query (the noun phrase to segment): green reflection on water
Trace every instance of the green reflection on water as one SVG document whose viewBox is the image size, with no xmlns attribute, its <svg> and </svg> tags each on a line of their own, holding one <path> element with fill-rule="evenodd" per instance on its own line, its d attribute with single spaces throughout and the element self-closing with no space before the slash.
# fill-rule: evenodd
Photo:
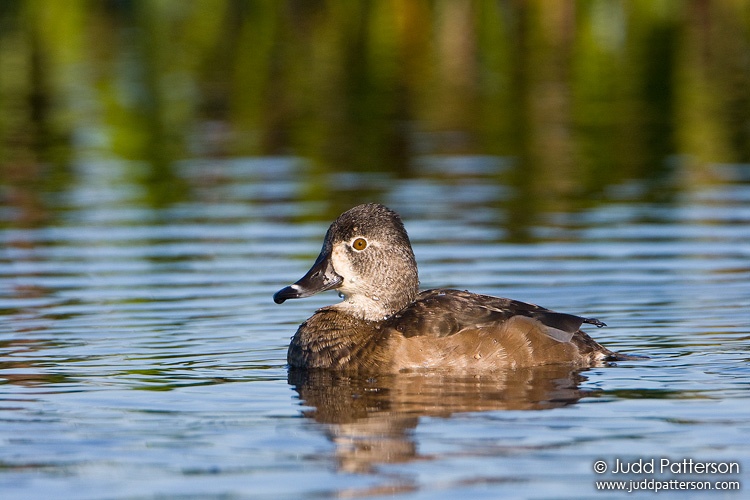
<svg viewBox="0 0 750 500">
<path fill-rule="evenodd" d="M 71 183 L 71 165 L 86 159 L 133 159 L 129 180 L 141 186 L 143 204 L 156 208 L 195 196 L 180 174 L 179 159 L 249 155 L 297 155 L 310 160 L 311 178 L 300 196 L 313 202 L 335 200 L 331 215 L 364 197 L 376 197 L 379 188 L 355 190 L 328 184 L 327 173 L 341 171 L 386 172 L 395 177 L 417 176 L 414 157 L 423 154 L 489 155 L 515 158 L 510 171 L 496 175 L 497 184 L 516 188 L 508 206 L 517 240 L 539 211 L 570 208 L 601 197 L 605 186 L 631 178 L 653 179 L 653 189 L 644 195 L 668 199 L 661 180 L 670 173 L 670 157 L 690 158 L 686 183 L 708 183 L 707 162 L 746 162 L 750 160 L 750 66 L 744 63 L 750 48 L 748 5 L 741 2 L 546 2 L 280 1 L 181 0 L 109 2 L 36 0 L 3 2 L 0 8 L 0 180 L 2 203 L 18 209 L 13 224 L 27 226 L 51 223 L 57 214 L 48 210 L 50 193 L 66 192 Z"/>
</svg>

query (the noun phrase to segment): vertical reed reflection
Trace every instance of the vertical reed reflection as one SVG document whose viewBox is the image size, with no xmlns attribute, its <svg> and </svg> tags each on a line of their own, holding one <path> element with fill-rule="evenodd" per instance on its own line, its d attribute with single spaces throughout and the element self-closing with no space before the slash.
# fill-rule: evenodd
<svg viewBox="0 0 750 500">
<path fill-rule="evenodd" d="M 180 159 L 218 155 L 296 155 L 308 159 L 313 181 L 296 196 L 302 199 L 328 203 L 334 194 L 353 204 L 347 186 L 329 184 L 332 172 L 385 172 L 401 178 L 415 176 L 415 156 L 426 154 L 474 154 L 516 158 L 511 172 L 494 180 L 499 185 L 513 187 L 511 239 L 527 239 L 526 227 L 549 208 L 572 208 L 601 199 L 608 185 L 634 177 L 658 180 L 669 174 L 673 156 L 690 159 L 686 183 L 710 183 L 707 162 L 747 162 L 750 158 L 749 126 L 750 70 L 743 61 L 750 48 L 747 5 L 735 2 L 579 2 L 573 3 L 473 1 L 455 5 L 451 2 L 283 2 L 255 0 L 89 2 L 41 0 L 33 2 L 3 2 L 0 11 L 0 178 L 3 203 L 20 208 L 13 223 L 26 227 L 46 218 L 47 192 L 66 192 L 72 166 L 86 158 L 134 159 L 128 175 L 141 185 L 147 205 L 157 207 L 194 197 L 182 179 Z"/>
</svg>

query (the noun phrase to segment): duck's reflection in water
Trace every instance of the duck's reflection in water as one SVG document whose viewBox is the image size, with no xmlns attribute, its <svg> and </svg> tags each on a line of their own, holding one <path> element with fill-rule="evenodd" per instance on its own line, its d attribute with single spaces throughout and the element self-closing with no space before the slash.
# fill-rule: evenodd
<svg viewBox="0 0 750 500">
<path fill-rule="evenodd" d="M 303 404 L 310 408 L 303 411 L 303 415 L 324 425 L 325 431 L 335 445 L 335 454 L 341 470 L 349 472 L 370 472 L 377 464 L 406 462 L 430 458 L 419 455 L 412 431 L 417 427 L 420 417 L 448 417 L 455 413 L 506 410 L 544 410 L 574 404 L 583 397 L 592 395 L 592 391 L 579 389 L 580 383 L 586 380 L 580 368 L 555 365 L 502 371 L 485 376 L 459 376 L 436 373 L 414 373 L 360 377 L 326 371 L 290 370 L 289 382 L 297 391 Z"/>
</svg>

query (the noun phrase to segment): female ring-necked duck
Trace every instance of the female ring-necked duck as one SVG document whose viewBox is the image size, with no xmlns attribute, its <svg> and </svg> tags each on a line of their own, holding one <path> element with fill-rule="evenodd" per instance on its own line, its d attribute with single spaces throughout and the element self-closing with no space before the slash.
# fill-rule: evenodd
<svg viewBox="0 0 750 500">
<path fill-rule="evenodd" d="M 344 297 L 342 302 L 320 309 L 299 327 L 289 346 L 288 361 L 290 367 L 387 372 L 428 369 L 474 372 L 560 363 L 582 366 L 591 366 L 631 357 L 613 352 L 600 345 L 579 328 L 585 323 L 601 327 L 606 325 L 596 319 L 555 312 L 533 304 L 450 289 L 436 289 L 419 292 L 417 266 L 408 235 L 398 214 L 381 204 L 363 204 L 346 211 L 328 229 L 321 252 L 311 269 L 299 281 L 277 292 L 273 300 L 280 305 L 287 299 L 307 297 L 326 290 L 335 289 Z"/>
</svg>

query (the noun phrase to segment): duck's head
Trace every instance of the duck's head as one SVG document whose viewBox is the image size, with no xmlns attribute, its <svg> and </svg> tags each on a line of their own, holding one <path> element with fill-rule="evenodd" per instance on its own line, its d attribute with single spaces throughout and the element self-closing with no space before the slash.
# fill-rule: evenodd
<svg viewBox="0 0 750 500">
<path fill-rule="evenodd" d="M 418 275 L 416 263 L 408 236 L 401 220 L 397 213 L 380 204 L 363 204 L 346 211 L 328 229 L 321 252 L 311 269 L 298 281 L 274 294 L 274 301 L 279 304 L 288 299 L 307 297 L 326 290 L 337 289 L 345 300 L 335 306 L 345 312 L 369 320 L 380 320 L 396 312 L 412 301 L 418 293 Z"/>
</svg>

